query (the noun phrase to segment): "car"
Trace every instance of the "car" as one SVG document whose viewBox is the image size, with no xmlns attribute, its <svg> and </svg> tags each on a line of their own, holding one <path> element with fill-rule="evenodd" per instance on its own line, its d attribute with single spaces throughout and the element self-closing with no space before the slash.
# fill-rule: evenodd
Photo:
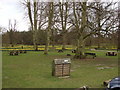
<svg viewBox="0 0 120 90">
<path fill-rule="evenodd" d="M 106 90 L 120 90 L 120 77 L 115 77 L 117 78 L 114 78 L 108 83 L 107 88 Z"/>
</svg>

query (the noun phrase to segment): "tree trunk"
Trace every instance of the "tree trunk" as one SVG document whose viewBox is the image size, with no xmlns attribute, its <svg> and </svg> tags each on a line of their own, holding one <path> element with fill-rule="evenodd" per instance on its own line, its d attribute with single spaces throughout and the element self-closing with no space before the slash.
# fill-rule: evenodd
<svg viewBox="0 0 120 90">
<path fill-rule="evenodd" d="M 68 12 L 68 3 L 67 2 L 63 4 L 64 3 L 59 2 L 60 15 L 62 28 L 63 35 L 62 36 L 62 42 L 63 46 L 62 44 L 62 50 L 65 50 L 66 40 L 66 33 L 67 29 L 66 31 L 67 24 Z M 64 13 L 64 11 L 65 11 L 65 12 Z"/>
<path fill-rule="evenodd" d="M 80 37 L 77 41 L 77 46 L 76 53 L 74 57 L 74 58 L 79 59 L 84 59 L 85 57 L 85 53 L 84 55 L 85 49 L 85 41 L 81 35 Z"/>
<path fill-rule="evenodd" d="M 76 25 L 76 30 L 78 30 L 78 34 L 77 47 L 76 53 L 74 57 L 74 58 L 78 59 L 82 59 L 85 58 L 84 51 L 85 53 L 85 45 L 84 32 L 86 26 L 87 16 L 87 12 L 86 14 L 87 9 L 86 2 L 81 2 L 82 8 L 82 14 L 81 19 L 82 17 L 81 22 L 81 27 L 78 26 L 80 26 L 78 22 L 79 20 L 79 18 L 77 18 L 75 7 L 75 5 L 73 2 L 73 8 L 74 6 L 73 11 L 74 9 L 74 14 Z"/>
<path fill-rule="evenodd" d="M 100 48 L 101 44 L 100 46 L 100 36 L 98 34 L 98 41 L 97 48 Z"/>
<path fill-rule="evenodd" d="M 63 40 L 62 50 L 65 50 L 65 48 L 66 42 L 65 44 L 66 40 L 66 34 L 64 33 L 62 38 Z"/>
<path fill-rule="evenodd" d="M 33 40 L 34 50 L 37 51 L 38 51 L 37 41 L 36 37 L 37 39 L 36 35 L 37 37 L 36 32 L 37 31 L 33 31 Z"/>
<path fill-rule="evenodd" d="M 49 2 L 49 9 L 48 22 L 47 34 L 47 38 L 45 47 L 44 54 L 46 54 L 47 56 L 48 52 L 49 47 L 48 47 L 50 43 L 50 33 L 52 25 L 53 13 L 53 2 Z"/>
<path fill-rule="evenodd" d="M 38 4 L 37 6 L 37 2 L 38 1 L 34 0 L 34 8 L 33 6 L 34 11 L 33 16 L 34 14 L 34 23 L 33 20 L 32 15 L 31 2 L 28 0 L 27 1 L 28 14 L 31 25 L 31 27 L 33 34 L 33 40 L 34 50 L 38 50 L 37 45 L 37 13 L 38 15 L 37 10 L 38 12 L 37 8 Z"/>
<path fill-rule="evenodd" d="M 48 48 L 50 41 L 50 28 L 48 28 L 47 33 L 46 43 L 45 48 L 44 54 L 48 55 L 46 54 L 48 54 L 49 46 Z"/>
<path fill-rule="evenodd" d="M 118 33 L 118 48 L 117 46 L 119 53 L 120 51 L 120 17 L 119 19 L 120 15 L 120 2 L 118 2 L 118 8 L 119 6 L 118 11 L 118 18 L 119 22 Z"/>
<path fill-rule="evenodd" d="M 55 36 L 54 32 L 55 34 L 55 29 L 53 29 L 52 28 L 51 33 L 52 34 L 51 39 L 52 48 L 54 51 L 55 47 Z"/>
<path fill-rule="evenodd" d="M 34 26 L 33 35 L 33 39 L 34 47 L 35 51 L 38 51 L 37 42 L 37 4 L 36 0 L 34 2 Z"/>
</svg>

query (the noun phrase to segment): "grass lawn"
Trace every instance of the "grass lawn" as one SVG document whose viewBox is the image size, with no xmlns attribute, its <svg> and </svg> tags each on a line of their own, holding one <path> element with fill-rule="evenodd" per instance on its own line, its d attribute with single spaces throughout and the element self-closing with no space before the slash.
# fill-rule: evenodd
<svg viewBox="0 0 120 90">
<path fill-rule="evenodd" d="M 57 53 L 57 51 L 53 51 L 49 52 L 49 55 L 43 55 L 43 51 L 33 52 L 35 51 L 29 51 L 25 54 L 21 54 L 18 56 L 9 56 L 7 51 L 3 51 L 3 61 L 2 59 L 3 67 L 3 78 L 2 76 L 3 81 L 2 82 L 3 88 L 78 88 L 82 86 L 86 85 L 92 88 L 100 88 L 105 87 L 102 85 L 103 81 L 116 77 L 117 75 L 118 77 L 118 61 L 117 56 L 105 56 L 105 51 L 93 51 L 97 53 L 97 57 L 95 59 L 77 60 L 72 59 L 71 68 L 71 74 L 70 78 L 62 79 L 55 77 L 54 78 L 51 74 L 52 68 L 52 60 L 56 58 L 67 58 L 69 57 L 65 55 L 68 53 L 73 54 L 68 58 L 72 58 L 72 56 L 75 55 L 70 52 L 72 51 L 66 51 L 63 53 Z M 101 67 L 110 67 L 100 70 L 99 68 Z"/>
</svg>

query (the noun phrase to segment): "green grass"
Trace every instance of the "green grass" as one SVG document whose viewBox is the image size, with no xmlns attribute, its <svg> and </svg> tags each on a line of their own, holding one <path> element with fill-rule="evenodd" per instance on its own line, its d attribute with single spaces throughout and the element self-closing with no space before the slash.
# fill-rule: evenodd
<svg viewBox="0 0 120 90">
<path fill-rule="evenodd" d="M 57 53 L 57 51 L 50 51 L 48 56 L 42 54 L 44 53 L 41 51 L 37 52 L 31 51 L 27 52 L 27 54 L 21 54 L 18 56 L 10 56 L 7 54 L 9 53 L 4 51 L 3 54 L 3 78 L 2 84 L 3 82 L 3 88 L 78 88 L 84 85 L 86 85 L 93 88 L 100 88 L 104 87 L 102 85 L 103 81 L 110 79 L 117 76 L 118 74 L 118 63 L 117 56 L 105 56 L 105 51 L 93 51 L 97 53 L 97 57 L 95 59 L 77 60 L 72 59 L 71 68 L 71 74 L 70 78 L 65 79 L 61 79 L 56 77 L 51 76 L 52 68 L 52 60 L 56 58 L 69 58 L 65 55 L 68 53 L 72 54 L 71 59 L 74 54 L 70 53 L 72 52 L 68 50 L 63 53 Z M 111 67 L 111 68 L 100 70 L 96 69 L 99 67 Z M 101 65 L 99 66 L 96 65 Z"/>
</svg>

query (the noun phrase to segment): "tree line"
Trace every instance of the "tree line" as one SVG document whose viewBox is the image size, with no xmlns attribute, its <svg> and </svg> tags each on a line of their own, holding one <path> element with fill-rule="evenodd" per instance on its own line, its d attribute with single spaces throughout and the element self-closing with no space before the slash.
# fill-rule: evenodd
<svg viewBox="0 0 120 90">
<path fill-rule="evenodd" d="M 7 31 L 6 33 L 2 34 L 2 43 L 4 47 L 13 46 L 18 44 L 25 45 L 33 45 L 33 35 L 31 30 L 29 31 Z M 87 39 L 85 43 L 86 48 L 87 47 L 96 46 L 98 48 L 105 48 L 109 47 L 109 45 L 116 47 L 117 47 L 118 42 L 117 35 L 118 37 L 118 33 L 116 32 L 113 33 L 109 35 L 110 36 L 105 38 L 103 35 L 100 39 L 99 37 L 100 41 L 100 45 L 97 44 L 99 44 L 98 41 L 98 37 L 96 37 L 92 36 Z M 66 34 L 66 38 L 65 45 L 72 45 L 76 46 L 77 45 L 76 38 L 77 40 L 76 34 L 77 36 L 77 33 L 73 31 L 68 32 Z M 62 45 L 63 43 L 61 37 L 62 39 L 62 34 L 58 34 L 56 33 L 55 35 L 50 37 L 50 45 L 52 45 L 53 49 L 55 45 Z M 37 34 L 37 45 L 45 45 L 46 43 L 46 34 L 45 30 L 39 30 Z M 11 33 L 13 33 L 13 35 L 11 38 Z"/>
</svg>

